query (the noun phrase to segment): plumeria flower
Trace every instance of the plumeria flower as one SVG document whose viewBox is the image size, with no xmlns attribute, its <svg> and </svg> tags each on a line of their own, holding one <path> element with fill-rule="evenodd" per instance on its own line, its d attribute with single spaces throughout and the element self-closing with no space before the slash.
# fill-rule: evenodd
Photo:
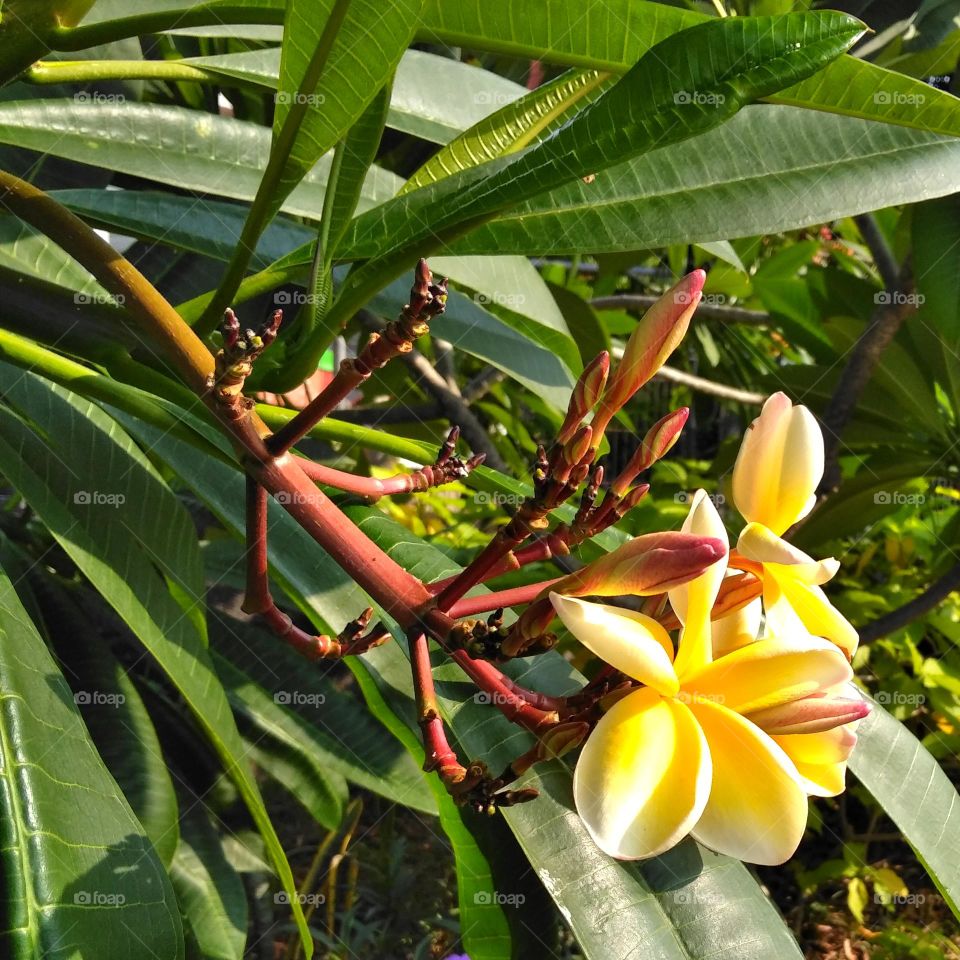
<svg viewBox="0 0 960 960">
<path fill-rule="evenodd" d="M 792 404 L 784 393 L 775 393 L 766 401 L 758 418 L 750 425 L 740 448 L 733 474 L 733 495 L 737 508 L 747 521 L 736 548 L 742 556 L 757 565 L 757 571 L 763 582 L 763 602 L 767 632 L 784 636 L 802 630 L 834 642 L 851 659 L 859 640 L 855 629 L 829 601 L 820 586 L 836 574 L 840 564 L 834 559 L 816 561 L 781 538 L 788 528 L 807 515 L 816 502 L 815 491 L 824 471 L 824 448 L 822 434 L 816 420 L 806 407 Z"/>
<path fill-rule="evenodd" d="M 866 703 L 838 698 L 836 691 L 851 681 L 850 665 L 833 643 L 803 633 L 748 641 L 722 656 L 716 656 L 710 613 L 725 572 L 724 557 L 694 580 L 670 591 L 671 603 L 682 625 L 676 657 L 670 636 L 659 622 L 640 613 L 552 593 L 553 607 L 570 632 L 602 659 L 643 686 L 624 695 L 606 712 L 584 745 L 573 779 L 577 810 L 599 848 L 619 859 L 640 859 L 660 855 L 690 833 L 709 848 L 753 863 L 774 865 L 788 860 L 799 844 L 807 820 L 807 792 L 827 792 L 832 765 L 847 746 L 848 737 L 830 732 L 866 714 Z M 726 539 L 720 519 L 704 492 L 698 491 L 683 532 Z"/>
</svg>

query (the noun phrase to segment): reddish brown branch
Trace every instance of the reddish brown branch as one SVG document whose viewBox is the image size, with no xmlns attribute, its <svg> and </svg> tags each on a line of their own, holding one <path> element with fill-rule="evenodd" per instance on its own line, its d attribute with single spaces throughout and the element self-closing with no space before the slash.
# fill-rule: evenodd
<svg viewBox="0 0 960 960">
<path fill-rule="evenodd" d="M 557 578 L 538 582 L 504 590 L 464 598 L 456 602 L 449 610 L 450 616 L 456 618 L 473 616 L 479 613 L 494 611 L 498 609 L 511 607 L 531 602 L 545 589 L 563 578 Z"/>
<path fill-rule="evenodd" d="M 302 410 L 267 442 L 272 455 L 281 456 L 307 434 L 311 428 L 331 412 L 355 389 L 392 359 L 410 351 L 415 340 L 429 331 L 428 319 L 442 312 L 446 302 L 446 281 L 442 279 L 434 283 L 432 274 L 425 261 L 421 260 L 417 265 L 416 276 L 409 304 L 405 306 L 398 319 L 385 327 L 382 333 L 373 333 L 367 344 L 356 358 L 344 360 L 332 381 Z"/>
</svg>

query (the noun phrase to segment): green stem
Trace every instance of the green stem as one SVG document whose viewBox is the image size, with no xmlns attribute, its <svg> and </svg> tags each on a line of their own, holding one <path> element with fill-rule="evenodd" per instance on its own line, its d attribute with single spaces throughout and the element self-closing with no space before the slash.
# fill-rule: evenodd
<svg viewBox="0 0 960 960">
<path fill-rule="evenodd" d="M 76 51 L 130 37 L 161 32 L 172 29 L 230 24 L 262 24 L 283 25 L 286 5 L 278 0 L 275 5 L 254 6 L 247 3 L 231 3 L 200 4 L 191 9 L 180 8 L 144 14 L 140 14 L 52 31 L 47 38 L 54 49 L 60 51 Z"/>
<path fill-rule="evenodd" d="M 261 235 L 278 207 L 276 197 L 291 153 L 311 102 L 311 97 L 325 68 L 336 37 L 346 15 L 351 0 L 336 1 L 284 120 L 273 142 L 267 166 L 250 209 L 232 258 L 220 285 L 195 327 L 199 336 L 206 336 L 216 327 L 242 281 Z"/>
<path fill-rule="evenodd" d="M 186 442 L 206 454 L 237 467 L 237 462 L 224 451 L 191 428 L 181 419 L 156 402 L 151 395 L 140 389 L 112 379 L 72 360 L 48 350 L 10 331 L 0 328 L 0 357 L 20 368 L 32 371 L 84 397 L 105 402 Z M 198 400 L 191 394 L 192 403 L 199 404 Z"/>
<path fill-rule="evenodd" d="M 223 75 L 175 61 L 157 61 L 94 60 L 90 61 L 40 61 L 32 65 L 22 79 L 35 84 L 83 83 L 112 80 L 135 80 L 194 81 L 204 83 L 222 83 L 226 80 Z"/>
</svg>

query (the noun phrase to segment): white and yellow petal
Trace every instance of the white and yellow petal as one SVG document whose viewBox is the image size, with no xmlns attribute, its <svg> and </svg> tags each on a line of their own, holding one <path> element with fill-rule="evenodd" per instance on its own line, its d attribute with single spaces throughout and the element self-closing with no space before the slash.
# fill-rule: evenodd
<svg viewBox="0 0 960 960">
<path fill-rule="evenodd" d="M 804 791 L 811 795 L 829 798 L 838 795 L 844 791 L 847 761 L 857 741 L 856 735 L 852 728 L 856 724 L 849 724 L 818 733 L 776 736 L 772 738 L 781 746 L 794 763 L 801 778 Z"/>
<path fill-rule="evenodd" d="M 551 593 L 550 599 L 558 616 L 572 634 L 601 659 L 628 676 L 652 687 L 666 696 L 671 696 L 677 692 L 679 684 L 673 665 L 673 646 L 668 633 L 658 622 L 641 613 Z"/>
<path fill-rule="evenodd" d="M 726 555 L 694 579 L 667 592 L 671 606 L 683 626 L 680 637 L 675 666 L 678 676 L 698 669 L 713 658 L 712 645 L 711 612 L 726 571 Z M 684 522 L 681 532 L 698 536 L 709 537 L 728 543 L 726 531 L 716 508 L 703 489 L 696 491 L 687 517 Z"/>
<path fill-rule="evenodd" d="M 688 708 L 674 699 L 661 697 L 654 689 L 644 687 L 619 701 L 605 714 L 587 740 L 576 766 L 573 788 L 578 813 L 598 846 L 608 855 L 621 859 L 643 859 L 661 854 L 683 839 L 702 815 L 710 792 L 711 776 L 710 758 L 704 734 Z"/>
<path fill-rule="evenodd" d="M 772 707 L 827 690 L 835 685 L 848 682 L 852 675 L 850 665 L 840 651 L 831 643 L 812 636 L 795 635 L 787 638 L 765 638 L 740 648 L 714 661 L 696 673 L 682 678 L 680 696 L 686 701 L 699 698 L 720 704 L 739 713 L 747 713 Z"/>
<path fill-rule="evenodd" d="M 724 617 L 712 621 L 712 636 L 713 658 L 717 659 L 758 639 L 762 620 L 762 602 L 759 597 Z"/>
<path fill-rule="evenodd" d="M 807 818 L 807 799 L 795 767 L 783 749 L 761 730 L 731 710 L 711 702 L 695 702 L 689 707 L 702 728 L 709 747 L 713 774 L 711 792 L 703 813 L 692 832 L 696 839 L 713 850 L 750 863 L 772 865 L 783 863 L 795 852 L 802 838 Z"/>
<path fill-rule="evenodd" d="M 851 660 L 860 640 L 855 628 L 830 602 L 821 588 L 798 579 L 791 574 L 792 568 L 771 564 L 764 566 L 764 589 L 763 598 L 768 632 L 781 635 L 793 632 L 799 628 L 817 637 L 821 637 L 835 644 Z"/>
<path fill-rule="evenodd" d="M 738 540 L 737 551 L 748 559 L 765 565 L 770 564 L 789 568 L 790 574 L 800 581 L 813 585 L 821 585 L 829 581 L 837 572 L 840 566 L 839 561 L 833 558 L 817 561 L 775 534 L 767 527 L 758 523 L 749 523 L 742 531 Z"/>
<path fill-rule="evenodd" d="M 816 420 L 807 408 L 793 405 L 784 393 L 775 393 L 765 402 L 760 415 L 747 430 L 738 455 L 733 474 L 733 494 L 737 508 L 748 522 L 756 522 L 766 525 L 779 535 L 809 512 L 815 503 L 815 491 L 824 470 L 824 448 L 822 434 Z"/>
</svg>

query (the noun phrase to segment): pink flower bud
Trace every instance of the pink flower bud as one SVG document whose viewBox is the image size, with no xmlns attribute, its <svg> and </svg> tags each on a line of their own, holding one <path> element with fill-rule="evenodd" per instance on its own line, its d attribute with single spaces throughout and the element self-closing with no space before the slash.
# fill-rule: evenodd
<svg viewBox="0 0 960 960">
<path fill-rule="evenodd" d="M 571 394 L 566 416 L 557 438 L 559 443 L 565 443 L 572 435 L 577 426 L 596 404 L 600 397 L 608 376 L 610 364 L 609 354 L 604 350 L 584 368 Z"/>
<path fill-rule="evenodd" d="M 779 735 L 813 733 L 826 730 L 862 719 L 868 715 L 871 706 L 865 700 L 837 698 L 818 696 L 807 696 L 791 702 L 748 713 L 746 717 L 770 735 Z"/>
<path fill-rule="evenodd" d="M 616 477 L 611 486 L 612 493 L 618 496 L 622 496 L 637 476 L 664 456 L 676 443 L 689 415 L 689 408 L 683 407 L 668 414 L 655 423 L 648 431 L 643 440 L 620 475 Z"/>
<path fill-rule="evenodd" d="M 605 556 L 576 571 L 551 587 L 555 592 L 570 596 L 650 595 L 662 592 L 695 578 L 726 554 L 726 545 L 719 539 L 672 532 L 647 534 L 634 538 Z"/>
<path fill-rule="evenodd" d="M 610 379 L 593 423 L 597 444 L 610 420 L 629 400 L 663 365 L 685 335 L 694 312 L 700 301 L 706 273 L 699 269 L 693 271 L 667 292 L 648 310 L 628 340 L 622 359 Z"/>
</svg>

